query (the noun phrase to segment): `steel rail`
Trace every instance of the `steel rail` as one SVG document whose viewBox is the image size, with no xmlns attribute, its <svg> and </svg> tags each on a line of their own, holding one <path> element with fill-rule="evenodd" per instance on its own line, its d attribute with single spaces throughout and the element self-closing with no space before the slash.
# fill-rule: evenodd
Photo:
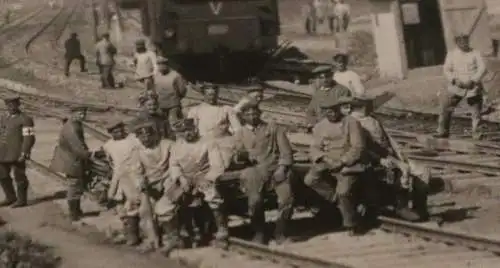
<svg viewBox="0 0 500 268">
<path fill-rule="evenodd" d="M 64 6 L 62 6 L 56 14 L 45 24 L 32 36 L 31 36 L 25 44 L 24 48 L 25 54 L 29 54 L 30 53 L 29 51 L 31 46 L 33 42 L 45 32 L 56 20 L 64 14 L 64 11 L 68 8 Z"/>
<path fill-rule="evenodd" d="M 421 238 L 428 239 L 432 241 L 440 242 L 456 246 L 463 246 L 472 249 L 485 251 L 500 254 L 500 240 L 477 236 L 474 236 L 469 234 L 448 230 L 446 231 L 434 228 L 426 227 L 418 224 L 410 223 L 382 216 L 377 218 L 380 220 L 381 224 L 380 228 L 386 231 L 396 233 L 410 235 L 415 235 Z"/>
</svg>

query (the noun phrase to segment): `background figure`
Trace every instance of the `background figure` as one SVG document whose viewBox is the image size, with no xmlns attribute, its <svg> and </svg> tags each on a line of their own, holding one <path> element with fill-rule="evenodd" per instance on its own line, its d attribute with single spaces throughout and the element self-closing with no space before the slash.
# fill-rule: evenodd
<svg viewBox="0 0 500 268">
<path fill-rule="evenodd" d="M 97 64 L 100 70 L 102 87 L 103 89 L 115 88 L 115 80 L 113 74 L 113 69 L 115 64 L 115 60 L 114 58 L 117 52 L 116 47 L 111 43 L 109 33 L 103 34 L 101 39 L 96 45 L 96 54 Z"/>
<path fill-rule="evenodd" d="M 317 19 L 316 15 L 316 11 L 314 7 L 314 1 L 312 0 L 304 7 L 305 21 L 305 27 L 307 34 L 314 34 L 316 33 Z"/>
<path fill-rule="evenodd" d="M 86 72 L 85 63 L 86 63 L 85 58 L 81 52 L 81 46 L 77 33 L 72 33 L 69 38 L 65 41 L 65 75 L 69 77 L 69 72 L 71 64 L 75 59 L 79 61 L 80 65 L 80 71 L 82 72 Z"/>
<path fill-rule="evenodd" d="M 156 66 L 156 58 L 153 52 L 147 50 L 145 40 L 141 39 L 136 41 L 136 52 L 134 56 L 135 76 L 137 81 L 145 84 L 146 90 L 154 90 L 154 77 Z"/>
<path fill-rule="evenodd" d="M 334 30 L 338 33 L 342 32 L 346 32 L 350 22 L 350 5 L 344 2 L 346 1 L 342 0 L 336 0 L 336 3 L 334 9 L 335 23 L 336 29 Z"/>
</svg>

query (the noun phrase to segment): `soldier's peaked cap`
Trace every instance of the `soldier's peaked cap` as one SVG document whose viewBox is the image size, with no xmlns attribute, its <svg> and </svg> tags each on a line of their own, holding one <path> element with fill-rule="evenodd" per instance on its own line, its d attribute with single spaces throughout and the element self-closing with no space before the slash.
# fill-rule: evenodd
<svg viewBox="0 0 500 268">
<path fill-rule="evenodd" d="M 329 73 L 333 72 L 332 67 L 327 65 L 323 65 L 319 66 L 313 69 L 312 72 L 314 74 L 318 74 Z"/>
<path fill-rule="evenodd" d="M 145 40 L 141 39 L 137 39 L 139 40 L 136 40 L 135 44 L 138 46 L 145 46 L 146 44 Z"/>
<path fill-rule="evenodd" d="M 357 96 L 353 98 L 352 104 L 356 106 L 364 106 L 369 104 L 373 102 L 374 100 L 374 98 L 364 95 L 360 96 Z"/>
<path fill-rule="evenodd" d="M 174 121 L 171 125 L 172 130 L 178 132 L 186 131 L 186 130 L 195 128 L 195 124 L 194 119 L 190 118 L 183 118 L 185 119 L 180 119 L 176 121 Z"/>
<path fill-rule="evenodd" d="M 334 98 L 335 97 L 326 98 L 320 101 L 320 107 L 323 108 L 330 108 L 335 107 L 339 105 L 351 103 L 353 102 L 353 98 L 348 96 L 341 96 Z"/>
<path fill-rule="evenodd" d="M 4 102 L 17 102 L 21 100 L 21 97 L 18 95 L 10 95 L 12 96 L 8 96 L 4 98 L 3 97 Z"/>
<path fill-rule="evenodd" d="M 166 57 L 158 56 L 157 56 L 156 60 L 157 64 L 164 64 L 168 63 L 168 59 Z"/>
<path fill-rule="evenodd" d="M 137 123 L 133 125 L 133 130 L 134 132 L 138 132 L 142 130 L 149 129 L 154 129 L 155 127 L 155 123 L 153 121 L 149 120 L 145 120 Z"/>
</svg>

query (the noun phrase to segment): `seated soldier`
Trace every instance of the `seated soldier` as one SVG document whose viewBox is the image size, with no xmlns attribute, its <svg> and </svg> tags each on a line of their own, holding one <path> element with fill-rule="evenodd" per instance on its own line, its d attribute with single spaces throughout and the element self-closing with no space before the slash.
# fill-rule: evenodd
<svg viewBox="0 0 500 268">
<path fill-rule="evenodd" d="M 215 85 L 207 85 L 202 88 L 204 96 L 204 102 L 191 108 L 188 112 L 187 118 L 193 118 L 199 132 L 199 136 L 206 141 L 213 141 L 218 147 L 223 156 L 224 164 L 226 168 L 231 164 L 231 160 L 234 154 L 234 141 L 231 132 L 234 132 L 241 127 L 239 120 L 233 110 L 230 106 L 220 105 L 218 102 L 219 88 Z"/>
<path fill-rule="evenodd" d="M 112 173 L 111 182 L 108 191 L 108 200 L 120 202 L 124 202 L 123 206 L 120 212 L 120 217 L 124 225 L 124 232 L 126 237 L 127 245 L 136 245 L 140 243 L 139 232 L 139 224 L 140 220 L 137 209 L 133 209 L 131 203 L 139 199 L 140 193 L 139 171 L 140 166 L 137 151 L 139 142 L 134 135 L 128 135 L 125 129 L 125 125 L 121 120 L 110 124 L 107 128 L 108 133 L 113 137 L 105 143 L 102 147 L 112 168 Z M 115 242 L 122 242 L 118 240 Z"/>
<path fill-rule="evenodd" d="M 135 134 L 140 142 L 138 149 L 138 155 L 140 166 L 140 179 L 142 192 L 139 199 L 135 201 L 135 205 L 138 209 L 139 216 L 144 223 L 146 236 L 145 250 L 150 250 L 154 247 L 159 247 L 161 242 L 156 224 L 154 212 L 155 208 L 155 204 L 163 195 L 164 189 L 168 186 L 169 164 L 173 142 L 168 139 L 162 139 L 160 135 L 156 130 L 155 123 L 151 121 L 147 121 L 135 125 Z M 162 230 L 169 234 L 178 232 L 177 227 L 174 225 Z M 167 249 L 173 245 L 170 243 L 163 244 Z"/>
<path fill-rule="evenodd" d="M 261 118 L 261 111 L 256 103 L 249 103 L 241 108 L 244 125 L 240 130 L 235 133 L 235 140 L 239 150 L 247 153 L 252 166 L 241 171 L 241 183 L 248 198 L 249 213 L 251 218 L 251 225 L 255 232 L 254 241 L 260 243 L 264 243 L 265 214 L 264 201 L 264 191 L 273 190 L 276 192 L 278 204 L 278 218 L 276 223 L 275 240 L 277 244 L 283 244 L 286 240 L 286 229 L 288 221 L 291 219 L 293 211 L 293 204 L 294 198 L 291 187 L 291 180 L 293 160 L 293 155 L 290 143 L 286 135 L 285 130 L 275 124 L 264 122 Z"/>
<path fill-rule="evenodd" d="M 374 117 L 373 112 L 373 99 L 365 97 L 357 97 L 353 103 L 353 110 L 351 115 L 358 120 L 368 135 L 369 139 L 368 154 L 374 167 L 379 166 L 384 167 L 385 171 L 383 176 L 391 191 L 387 193 L 380 189 L 380 193 L 374 193 L 374 188 L 368 189 L 369 193 L 365 196 L 393 196 L 395 201 L 396 213 L 402 218 L 410 221 L 414 221 L 424 219 L 428 217 L 427 206 L 427 190 L 424 182 L 420 180 L 411 174 L 410 166 L 407 160 L 398 149 L 397 145 L 388 134 L 379 120 Z M 414 213 L 409 207 L 410 196 L 415 197 L 414 204 Z M 395 175 L 392 170 L 397 170 L 399 175 L 397 179 L 387 175 Z M 367 185 L 373 185 L 373 184 L 367 181 Z M 374 176 L 369 176 L 371 180 Z M 372 204 L 375 200 L 370 201 Z"/>
<path fill-rule="evenodd" d="M 313 127 L 313 139 L 310 150 L 310 156 L 312 163 L 311 168 L 304 179 L 305 184 L 311 188 L 325 200 L 332 203 L 336 202 L 342 216 L 344 226 L 350 231 L 350 235 L 355 235 L 359 234 L 360 226 L 356 220 L 356 209 L 357 202 L 355 189 L 366 169 L 366 164 L 364 158 L 366 147 L 366 139 L 363 134 L 363 130 L 359 122 L 351 116 L 342 114 L 340 110 L 340 105 L 351 102 L 350 97 L 324 98 L 319 104 L 325 117 Z M 337 181 L 335 189 L 329 181 L 333 179 Z"/>
<path fill-rule="evenodd" d="M 188 199 L 190 197 L 195 199 L 188 202 L 190 206 L 190 210 L 194 209 L 196 214 L 204 215 L 203 199 L 213 210 L 218 230 L 215 236 L 216 240 L 225 240 L 228 238 L 227 221 L 227 215 L 225 214 L 223 201 L 215 189 L 215 182 L 224 172 L 224 165 L 219 150 L 211 144 L 200 140 L 193 119 L 180 119 L 173 124 L 172 127 L 176 133 L 176 141 L 171 150 L 170 167 L 170 175 L 169 182 L 171 186 L 167 190 L 159 205 L 164 208 L 172 208 L 169 210 L 157 211 L 160 222 L 169 222 L 174 215 L 172 209 L 179 205 L 180 200 L 178 194 L 173 196 L 179 185 L 190 192 L 186 193 Z M 204 223 L 197 222 L 199 230 L 203 238 L 208 238 L 208 230 L 203 227 Z M 182 219 L 182 224 L 190 224 L 194 218 L 186 218 Z M 185 215 L 193 215 L 190 213 L 182 213 Z M 169 240 L 177 239 L 174 237 Z"/>
</svg>

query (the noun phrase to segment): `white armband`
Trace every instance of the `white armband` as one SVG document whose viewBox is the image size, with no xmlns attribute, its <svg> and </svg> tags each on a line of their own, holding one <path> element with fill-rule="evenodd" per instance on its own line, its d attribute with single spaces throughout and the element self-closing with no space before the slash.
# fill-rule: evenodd
<svg viewBox="0 0 500 268">
<path fill-rule="evenodd" d="M 34 136 L 35 134 L 35 132 L 34 127 L 23 127 L 22 130 L 22 136 Z"/>
</svg>

